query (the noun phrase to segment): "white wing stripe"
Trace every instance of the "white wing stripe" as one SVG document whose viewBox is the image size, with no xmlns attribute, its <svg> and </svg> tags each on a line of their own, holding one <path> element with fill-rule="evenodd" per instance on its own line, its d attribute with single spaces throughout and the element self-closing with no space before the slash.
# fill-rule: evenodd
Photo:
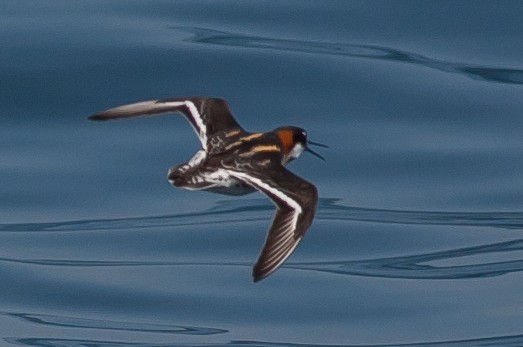
<svg viewBox="0 0 523 347">
<path fill-rule="evenodd" d="M 296 230 L 299 217 L 304 211 L 298 202 L 279 190 L 266 183 L 262 180 L 244 173 L 231 170 L 226 170 L 229 175 L 243 181 L 248 184 L 261 191 L 271 199 L 278 209 L 277 213 L 281 213 L 279 205 L 283 203 L 293 210 L 290 218 L 285 218 L 282 222 L 278 229 L 283 234 L 276 237 L 277 247 L 273 244 L 268 251 L 266 260 L 259 264 L 262 278 L 267 276 L 280 267 L 283 263 L 295 249 L 301 240 L 302 235 L 294 239 L 294 233 Z M 269 228 L 269 234 L 274 226 L 274 224 Z M 278 231 L 272 230 L 273 233 Z"/>
<path fill-rule="evenodd" d="M 281 235 L 275 240 L 273 242 L 271 249 L 271 253 L 274 253 L 278 251 L 284 243 L 285 244 L 291 238 L 292 238 L 293 233 L 293 229 L 292 229 L 288 227 L 284 229 L 282 229 Z"/>
<path fill-rule="evenodd" d="M 186 104 L 184 103 L 186 102 L 161 102 L 158 100 L 156 100 L 155 103 L 157 105 L 164 105 L 168 107 L 169 108 L 174 107 L 178 107 Z M 142 103 L 138 103 L 136 105 L 140 104 Z"/>
<path fill-rule="evenodd" d="M 284 232 L 280 233 L 280 235 L 275 239 L 273 241 L 271 252 L 274 252 L 280 245 L 288 240 L 290 234 L 292 235 L 292 229 L 286 228 Z"/>
<path fill-rule="evenodd" d="M 203 121 L 201 114 L 198 111 L 196 107 L 193 102 L 189 101 L 186 101 L 185 103 L 192 115 L 199 128 L 198 135 L 201 141 L 203 149 L 207 152 L 207 130 L 206 126 Z"/>
<path fill-rule="evenodd" d="M 206 153 L 204 150 L 200 150 L 195 153 L 195 154 L 190 160 L 187 165 L 189 168 L 193 168 L 199 165 L 206 158 Z"/>
<path fill-rule="evenodd" d="M 261 180 L 244 173 L 235 171 L 227 170 L 230 175 L 236 177 L 254 185 L 262 188 L 276 196 L 283 201 L 290 207 L 297 212 L 293 215 L 292 223 L 294 229 L 299 215 L 303 212 L 301 206 L 294 200 L 277 189 L 267 184 Z"/>
<path fill-rule="evenodd" d="M 273 247 L 271 250 L 271 257 L 272 257 L 280 253 L 285 247 L 285 246 L 289 244 L 289 241 L 294 241 L 290 238 L 286 238 L 283 243 L 277 246 L 278 247 Z"/>
<path fill-rule="evenodd" d="M 291 234 L 292 232 L 291 220 L 287 220 L 282 222 L 278 230 L 279 230 L 283 232 L 278 232 L 275 236 L 273 240 L 273 242 L 275 245 L 280 243 L 282 240 L 288 236 L 288 232 L 290 228 L 291 230 Z"/>
<path fill-rule="evenodd" d="M 180 102 L 165 102 L 160 104 L 170 107 L 186 106 L 191 114 L 193 119 L 198 127 L 193 127 L 196 133 L 199 138 L 201 143 L 204 150 L 207 151 L 207 128 L 203 121 L 203 119 L 201 115 L 198 111 L 195 105 L 192 101 L 186 101 Z"/>
<path fill-rule="evenodd" d="M 228 170 L 227 171 L 231 176 L 236 177 L 246 182 L 262 188 L 280 199 L 293 209 L 294 211 L 290 220 L 290 223 L 286 221 L 284 223 L 285 230 L 283 233 L 286 237 L 279 241 L 278 243 L 282 242 L 283 243 L 277 247 L 277 251 L 284 245 L 288 243 L 281 240 L 287 241 L 290 240 L 288 236 L 292 235 L 297 226 L 298 217 L 303 211 L 300 205 L 294 200 L 287 195 L 267 184 L 261 180 L 244 173 Z M 291 251 L 297 246 L 297 242 L 292 248 L 291 246 Z M 287 259 L 284 256 L 280 263 Z M 274 252 L 275 248 L 271 251 Z"/>
<path fill-rule="evenodd" d="M 299 243 L 299 241 L 302 239 L 300 238 L 293 243 L 292 243 L 290 248 L 285 252 L 284 256 L 279 259 L 278 257 L 275 258 L 263 267 L 263 269 L 270 268 L 275 269 L 279 268 L 282 263 L 286 260 L 288 255 L 292 253 Z M 277 261 L 274 266 L 273 264 L 276 259 Z"/>
</svg>

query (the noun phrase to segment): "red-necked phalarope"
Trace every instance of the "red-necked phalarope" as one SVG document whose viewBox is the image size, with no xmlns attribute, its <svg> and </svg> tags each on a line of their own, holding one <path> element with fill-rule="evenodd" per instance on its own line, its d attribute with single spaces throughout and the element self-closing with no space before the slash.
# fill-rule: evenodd
<svg viewBox="0 0 523 347">
<path fill-rule="evenodd" d="M 303 151 L 307 151 L 322 159 L 321 155 L 309 149 L 308 145 L 328 146 L 309 141 L 305 130 L 297 127 L 287 126 L 278 128 L 269 132 L 246 132 L 233 117 L 225 100 L 213 98 L 197 97 L 189 97 L 147 101 L 124 105 L 93 115 L 88 119 L 99 121 L 176 112 L 183 114 L 188 120 L 198 136 L 202 147 L 187 163 L 172 167 L 168 173 L 168 181 L 175 186 L 191 190 L 202 190 L 231 195 L 243 195 L 258 190 L 271 199 L 277 208 L 264 245 L 258 260 L 253 269 L 253 278 L 255 282 L 265 278 L 277 269 L 290 255 L 301 240 L 311 224 L 317 208 L 318 196 L 316 187 L 312 184 L 287 170 L 284 166 L 301 155 Z"/>
</svg>

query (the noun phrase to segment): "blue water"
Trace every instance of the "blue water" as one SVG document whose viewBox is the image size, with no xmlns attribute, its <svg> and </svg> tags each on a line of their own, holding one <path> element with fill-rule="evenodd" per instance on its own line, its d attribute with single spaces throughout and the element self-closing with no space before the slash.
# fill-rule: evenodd
<svg viewBox="0 0 523 347">
<path fill-rule="evenodd" d="M 229 1 L 16 1 L 0 1 L 0 346 L 91 347 L 243 346 L 290 347 L 335 346 L 523 346 L 523 3 L 516 1 Z M 321 198 L 315 222 L 293 256 L 274 275 L 254 285 L 251 272 L 273 212 L 273 205 L 261 194 L 233 197 L 174 189 L 166 180 L 168 167 L 188 160 L 200 145 L 183 117 L 157 117 L 99 124 L 86 121 L 90 114 L 127 102 L 188 95 L 206 95 L 226 98 L 243 127 L 257 132 L 292 123 L 307 129 L 312 140 L 329 144 L 331 149 L 319 149 L 326 162 L 305 154 L 289 168 L 317 185 Z"/>
</svg>

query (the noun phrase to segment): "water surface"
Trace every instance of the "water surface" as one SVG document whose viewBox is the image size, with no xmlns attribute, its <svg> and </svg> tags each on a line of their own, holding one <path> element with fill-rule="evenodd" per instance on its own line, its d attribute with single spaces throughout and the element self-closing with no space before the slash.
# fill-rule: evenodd
<svg viewBox="0 0 523 347">
<path fill-rule="evenodd" d="M 519 2 L 309 1 L 250 2 L 234 1 L 52 1 L 21 1 L 0 3 L 0 118 L 0 346 L 159 346 L 293 346 L 523 346 L 523 136 L 523 49 L 523 7 Z M 182 117 L 160 117 L 99 124 L 88 122 L 86 116 L 113 106 L 133 101 L 186 95 L 208 95 L 226 98 L 241 124 L 249 130 L 269 130 L 286 123 L 305 127 L 313 140 L 329 144 L 325 163 L 306 155 L 290 165 L 292 170 L 316 184 L 321 194 L 316 221 L 295 253 L 276 274 L 259 283 L 252 284 L 250 274 L 273 213 L 273 205 L 260 194 L 232 197 L 173 189 L 165 179 L 168 168 L 191 157 L 200 144 Z"/>
</svg>

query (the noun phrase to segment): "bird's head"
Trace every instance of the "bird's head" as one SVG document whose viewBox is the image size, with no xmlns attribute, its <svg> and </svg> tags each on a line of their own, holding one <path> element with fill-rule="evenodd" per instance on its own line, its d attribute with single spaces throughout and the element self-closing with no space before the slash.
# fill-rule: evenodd
<svg viewBox="0 0 523 347">
<path fill-rule="evenodd" d="M 299 157 L 304 151 L 308 152 L 325 161 L 325 158 L 316 152 L 310 149 L 308 145 L 313 145 L 327 148 L 329 147 L 325 145 L 320 143 L 309 141 L 307 133 L 304 129 L 297 127 L 288 126 L 275 129 L 275 132 L 280 140 L 282 144 L 284 157 L 284 163 L 288 162 Z"/>
</svg>

